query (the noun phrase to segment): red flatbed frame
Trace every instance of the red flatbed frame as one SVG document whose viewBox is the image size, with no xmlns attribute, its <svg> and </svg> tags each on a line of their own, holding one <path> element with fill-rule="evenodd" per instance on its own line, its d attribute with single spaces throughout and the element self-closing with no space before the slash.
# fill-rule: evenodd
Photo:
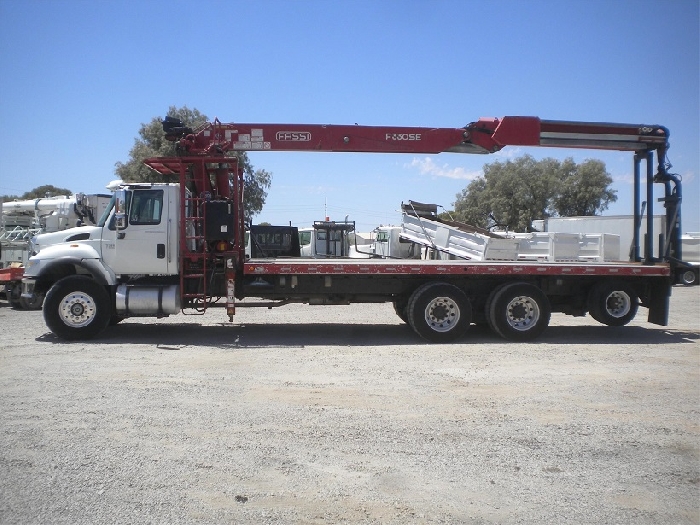
<svg viewBox="0 0 700 525">
<path fill-rule="evenodd" d="M 294 259 L 251 259 L 244 264 L 244 274 L 249 276 L 262 275 L 356 275 L 360 274 L 375 275 L 547 275 L 558 275 L 567 276 L 578 275 L 667 277 L 671 274 L 669 264 L 645 265 L 641 263 L 606 263 L 511 261 L 468 261 L 396 260 L 336 259 L 327 261 L 315 259 L 304 260 Z"/>
</svg>

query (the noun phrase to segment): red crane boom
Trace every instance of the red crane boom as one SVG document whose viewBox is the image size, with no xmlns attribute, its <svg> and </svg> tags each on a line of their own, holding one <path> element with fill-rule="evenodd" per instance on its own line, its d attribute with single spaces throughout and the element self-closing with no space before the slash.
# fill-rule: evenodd
<svg viewBox="0 0 700 525">
<path fill-rule="evenodd" d="M 681 181 L 679 177 L 669 173 L 666 155 L 669 145 L 669 130 L 659 125 L 545 120 L 530 116 L 506 116 L 501 118 L 483 117 L 460 128 L 301 124 L 276 124 L 222 123 L 217 119 L 193 129 L 172 117 L 165 117 L 163 124 L 166 139 L 175 142 L 178 157 L 147 159 L 146 164 L 162 174 L 179 174 L 185 157 L 204 165 L 207 159 L 221 159 L 239 151 L 297 151 L 432 154 L 445 152 L 486 154 L 496 152 L 507 146 L 532 146 L 630 151 L 635 153 L 634 176 L 635 260 L 639 260 L 639 228 L 643 217 L 641 161 L 646 163 L 647 231 L 652 232 L 653 183 L 664 184 L 664 196 L 661 200 L 666 210 L 668 230 L 663 233 L 666 240 L 663 252 L 666 259 L 681 259 L 680 234 Z M 196 168 L 196 187 L 209 191 L 209 176 L 204 174 L 204 168 Z M 216 178 L 218 190 L 228 197 L 225 181 L 228 175 L 223 172 L 210 175 Z M 649 232 L 645 244 L 645 260 L 652 260 L 652 236 Z M 657 171 L 653 173 L 653 153 L 657 155 Z"/>
<path fill-rule="evenodd" d="M 668 142 L 668 129 L 658 125 L 642 125 L 554 121 L 524 116 L 508 116 L 500 118 L 482 118 L 462 128 L 300 124 L 272 124 L 222 123 L 218 119 L 194 129 L 184 127 L 179 120 L 167 116 L 163 124 L 167 139 L 176 142 L 179 154 L 191 156 L 224 154 L 233 151 L 309 151 L 407 153 L 436 153 L 447 152 L 488 154 L 496 152 L 506 146 L 538 146 L 632 151 L 665 150 Z"/>
</svg>

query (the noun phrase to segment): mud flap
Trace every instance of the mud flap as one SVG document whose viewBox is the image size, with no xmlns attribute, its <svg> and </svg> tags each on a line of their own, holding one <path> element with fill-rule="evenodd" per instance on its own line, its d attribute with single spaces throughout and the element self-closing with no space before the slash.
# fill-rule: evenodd
<svg viewBox="0 0 700 525">
<path fill-rule="evenodd" d="M 663 279 L 653 279 L 649 286 L 649 303 L 648 322 L 654 324 L 662 326 L 668 326 L 670 297 L 671 295 L 671 285 L 669 279 Z"/>
</svg>

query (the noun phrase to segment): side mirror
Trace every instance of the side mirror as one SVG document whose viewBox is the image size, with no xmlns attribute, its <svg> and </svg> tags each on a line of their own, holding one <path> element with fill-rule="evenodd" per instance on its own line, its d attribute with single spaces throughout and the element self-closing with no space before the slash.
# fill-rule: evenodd
<svg viewBox="0 0 700 525">
<path fill-rule="evenodd" d="M 126 228 L 126 214 L 122 212 L 116 212 L 115 215 L 115 226 L 117 230 L 124 229 Z"/>
<path fill-rule="evenodd" d="M 117 230 L 125 229 L 127 225 L 127 191 L 122 189 L 115 191 L 115 226 Z"/>
</svg>

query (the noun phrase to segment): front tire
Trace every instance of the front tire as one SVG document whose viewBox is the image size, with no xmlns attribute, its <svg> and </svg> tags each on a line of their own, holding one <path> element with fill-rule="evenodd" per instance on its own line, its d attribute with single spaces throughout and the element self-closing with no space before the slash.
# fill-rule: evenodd
<svg viewBox="0 0 700 525">
<path fill-rule="evenodd" d="M 589 314 L 597 321 L 608 326 L 623 326 L 629 323 L 636 315 L 638 308 L 638 298 L 636 293 L 632 287 L 623 282 L 615 281 L 611 282 L 600 282 L 591 289 L 588 299 Z"/>
<path fill-rule="evenodd" d="M 488 302 L 487 318 L 492 329 L 503 338 L 514 341 L 527 341 L 535 339 L 547 328 L 551 315 L 551 307 L 545 294 L 537 287 L 529 283 L 517 282 L 507 284 L 495 290 Z"/>
<path fill-rule="evenodd" d="M 82 340 L 94 337 L 104 330 L 110 321 L 111 313 L 109 297 L 105 288 L 90 278 L 82 276 L 68 276 L 55 283 L 46 295 L 43 312 L 45 321 L 50 330 L 60 338 L 68 340 Z"/>
<path fill-rule="evenodd" d="M 409 323 L 416 333 L 428 341 L 436 343 L 444 343 L 451 342 L 463 336 L 470 327 L 472 315 L 471 304 L 465 293 L 455 286 L 444 283 L 428 283 L 418 288 L 412 295 L 409 301 L 407 314 Z"/>
</svg>

